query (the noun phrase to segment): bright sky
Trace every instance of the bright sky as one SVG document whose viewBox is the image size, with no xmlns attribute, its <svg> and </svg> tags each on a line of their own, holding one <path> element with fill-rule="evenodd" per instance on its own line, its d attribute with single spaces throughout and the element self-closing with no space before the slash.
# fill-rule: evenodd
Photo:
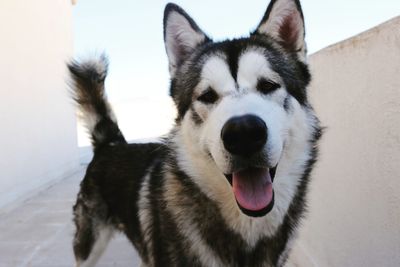
<svg viewBox="0 0 400 267">
<path fill-rule="evenodd" d="M 164 99 L 168 92 L 169 81 L 167 60 L 164 47 L 162 22 L 164 5 L 170 1 L 164 0 L 91 0 L 78 0 L 74 10 L 74 36 L 75 56 L 83 56 L 95 52 L 100 53 L 104 50 L 110 57 L 110 70 L 107 82 L 107 91 L 110 98 L 113 102 L 142 101 L 159 98 Z M 310 54 L 329 45 L 350 37 L 388 20 L 400 14 L 400 0 L 336 0 L 332 1 L 314 0 L 301 0 L 306 23 L 306 39 Z M 185 9 L 205 32 L 216 40 L 220 40 L 229 37 L 239 37 L 247 34 L 257 26 L 267 7 L 269 0 L 254 0 L 250 1 L 236 0 L 178 0 L 174 2 Z"/>
</svg>

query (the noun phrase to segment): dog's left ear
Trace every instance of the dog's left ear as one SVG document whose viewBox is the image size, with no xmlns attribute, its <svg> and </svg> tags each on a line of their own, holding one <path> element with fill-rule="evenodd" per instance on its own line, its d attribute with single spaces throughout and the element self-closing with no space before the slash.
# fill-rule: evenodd
<svg viewBox="0 0 400 267">
<path fill-rule="evenodd" d="M 177 5 L 170 3 L 166 6 L 164 13 L 164 40 L 167 54 L 169 61 L 169 69 L 171 77 L 174 77 L 177 67 L 194 51 L 196 47 L 210 40 L 185 11 Z"/>
<path fill-rule="evenodd" d="M 299 58 L 305 62 L 306 54 L 305 31 L 303 14 L 299 0 L 271 0 L 271 1 L 264 16 L 253 35 L 260 34 L 269 35 L 282 44 L 284 48 L 290 52 L 294 52 L 298 54 Z"/>
</svg>

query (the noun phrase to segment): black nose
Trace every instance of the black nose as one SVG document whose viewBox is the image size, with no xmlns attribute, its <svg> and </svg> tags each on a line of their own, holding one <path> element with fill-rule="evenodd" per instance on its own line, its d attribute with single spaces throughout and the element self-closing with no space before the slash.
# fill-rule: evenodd
<svg viewBox="0 0 400 267">
<path fill-rule="evenodd" d="M 223 127 L 221 133 L 221 137 L 223 141 L 224 146 L 226 150 L 235 155 L 239 155 L 243 156 L 252 154 L 258 152 L 262 149 L 265 144 L 267 140 L 267 127 L 264 121 L 260 118 L 254 115 L 245 115 L 238 117 L 234 117 L 228 120 Z"/>
</svg>

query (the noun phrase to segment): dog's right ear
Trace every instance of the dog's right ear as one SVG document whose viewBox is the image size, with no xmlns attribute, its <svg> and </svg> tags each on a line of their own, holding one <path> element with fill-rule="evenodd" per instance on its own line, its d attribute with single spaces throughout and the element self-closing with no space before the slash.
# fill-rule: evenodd
<svg viewBox="0 0 400 267">
<path fill-rule="evenodd" d="M 169 61 L 169 69 L 171 77 L 174 77 L 177 68 L 194 50 L 197 46 L 206 42 L 210 41 L 210 40 L 187 13 L 181 8 L 175 4 L 169 3 L 166 7 L 164 13 L 164 40 L 167 54 Z"/>
</svg>

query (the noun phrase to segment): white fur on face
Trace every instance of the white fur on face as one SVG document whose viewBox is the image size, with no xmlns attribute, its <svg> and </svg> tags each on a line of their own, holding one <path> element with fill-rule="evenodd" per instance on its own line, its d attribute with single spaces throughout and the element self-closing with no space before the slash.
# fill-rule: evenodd
<svg viewBox="0 0 400 267">
<path fill-rule="evenodd" d="M 204 64 L 202 69 L 200 87 L 204 88 L 209 87 L 213 88 L 220 96 L 224 96 L 231 93 L 235 91 L 236 87 L 235 82 L 230 72 L 229 67 L 224 56 L 220 55 L 216 55 L 209 58 Z"/>
<path fill-rule="evenodd" d="M 235 82 L 229 71 L 229 67 L 226 62 L 223 56 L 219 55 L 215 55 L 208 59 L 205 63 L 202 70 L 202 76 L 201 80 L 194 93 L 195 97 L 201 95 L 201 93 L 210 88 L 216 91 L 220 98 L 235 92 L 236 88 Z M 209 113 L 212 109 L 214 105 L 206 105 L 197 101 L 194 102 L 194 107 L 196 111 L 204 121 L 207 118 Z"/>
<path fill-rule="evenodd" d="M 258 80 L 262 78 L 273 81 L 275 83 L 282 84 L 282 80 L 278 74 L 272 70 L 261 49 L 249 49 L 242 54 L 238 62 L 238 67 L 237 84 L 234 80 L 230 72 L 228 64 L 223 56 L 217 55 L 210 58 L 205 62 L 201 76 L 202 78 L 196 92 L 204 90 L 210 87 L 216 91 L 220 98 L 216 104 L 211 105 L 195 102 L 193 106 L 204 122 L 200 130 L 200 138 L 199 143 L 204 150 L 210 152 L 217 165 L 223 173 L 231 173 L 231 168 L 229 160 L 230 156 L 225 150 L 222 142 L 220 133 L 224 125 L 230 118 L 250 114 L 255 115 L 264 120 L 268 128 L 268 140 L 265 150 L 272 166 L 276 165 L 280 157 L 283 145 L 283 138 L 287 133 L 287 125 L 285 125 L 287 118 L 287 114 L 283 107 L 284 100 L 287 95 L 286 91 L 282 88 L 268 95 L 263 95 L 256 90 Z"/>
<path fill-rule="evenodd" d="M 241 55 L 238 65 L 238 70 L 237 81 L 241 88 L 245 88 L 250 90 L 254 90 L 256 88 L 258 79 L 261 78 L 265 78 L 278 84 L 283 83 L 280 77 L 277 73 L 273 71 L 265 57 L 261 49 L 253 48 L 254 49 L 249 49 Z"/>
<path fill-rule="evenodd" d="M 294 196 L 306 166 L 306 162 L 310 159 L 312 148 L 310 142 L 316 123 L 314 113 L 299 104 L 293 97 L 289 96 L 278 74 L 273 71 L 263 53 L 257 49 L 250 49 L 242 54 L 239 60 L 239 65 L 236 84 L 230 72 L 223 56 L 218 55 L 208 59 L 203 68 L 201 82 L 194 92 L 198 93 L 211 86 L 221 98 L 214 104 L 194 103 L 194 109 L 202 116 L 203 123 L 196 126 L 189 111 L 184 118 L 181 125 L 181 129 L 175 137 L 178 148 L 178 163 L 185 172 L 196 182 L 206 195 L 217 202 L 226 222 L 232 229 L 241 234 L 251 247 L 255 245 L 258 240 L 264 236 L 272 236 L 280 226 Z M 230 156 L 225 150 L 220 137 L 222 128 L 226 121 L 235 116 L 240 116 L 252 113 L 264 120 L 268 128 L 268 139 L 265 150 L 268 155 L 270 167 L 278 164 L 274 181 L 275 205 L 271 212 L 260 218 L 255 218 L 244 215 L 240 210 L 236 202 L 230 185 L 223 174 L 232 171 L 229 160 Z M 261 77 L 282 85 L 280 89 L 267 95 L 263 95 L 256 90 L 257 81 Z M 288 96 L 291 109 L 289 113 L 285 111 L 283 105 L 284 101 Z"/>
<path fill-rule="evenodd" d="M 264 150 L 268 156 L 271 166 L 275 166 L 280 158 L 283 144 L 283 136 L 286 135 L 287 127 L 284 123 L 287 119 L 287 115 L 283 108 L 277 103 L 266 98 L 255 92 L 248 92 L 240 96 L 226 96 L 221 102 L 213 111 L 205 123 L 200 143 L 207 147 L 214 159 L 221 172 L 228 174 L 232 172 L 230 164 L 230 154 L 224 148 L 221 138 L 221 131 L 224 125 L 230 118 L 250 114 L 258 116 L 265 121 L 268 128 L 268 137 L 267 144 Z"/>
</svg>

